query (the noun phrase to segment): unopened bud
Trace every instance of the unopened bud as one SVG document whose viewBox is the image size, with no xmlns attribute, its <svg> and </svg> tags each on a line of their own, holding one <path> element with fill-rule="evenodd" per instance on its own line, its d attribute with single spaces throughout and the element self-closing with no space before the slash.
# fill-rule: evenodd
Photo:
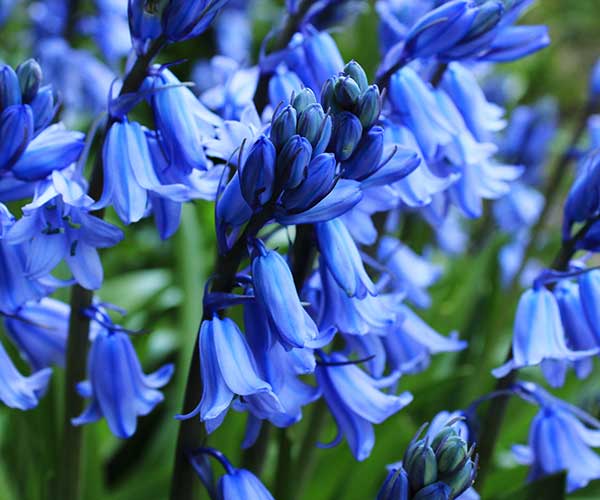
<svg viewBox="0 0 600 500">
<path fill-rule="evenodd" d="M 33 59 L 29 59 L 21 64 L 17 67 L 16 73 L 19 81 L 23 102 L 28 103 L 36 96 L 41 84 L 42 78 L 42 70 L 39 64 Z"/>
<path fill-rule="evenodd" d="M 359 101 L 357 114 L 364 128 L 367 129 L 374 125 L 377 121 L 381 112 L 381 98 L 379 90 L 376 85 L 372 85 L 364 92 Z"/>
<path fill-rule="evenodd" d="M 297 111 L 293 107 L 288 105 L 275 117 L 272 123 L 270 134 L 271 140 L 276 149 L 282 148 L 287 141 L 294 135 L 296 134 L 297 120 Z"/>
<path fill-rule="evenodd" d="M 343 72 L 352 78 L 358 85 L 362 93 L 366 91 L 369 85 L 367 76 L 364 70 L 360 64 L 355 61 L 350 61 L 344 68 Z"/>
<path fill-rule="evenodd" d="M 299 93 L 295 95 L 292 105 L 296 110 L 299 113 L 303 112 L 306 108 L 313 104 L 317 103 L 316 97 L 313 91 L 309 88 L 303 88 Z"/>
<path fill-rule="evenodd" d="M 359 120 L 354 114 L 347 112 L 342 112 L 335 117 L 335 121 L 333 135 L 333 149 L 339 161 L 344 161 L 350 158 L 361 140 L 363 129 Z"/>
<path fill-rule="evenodd" d="M 334 88 L 336 101 L 339 106 L 346 109 L 351 109 L 355 105 L 362 93 L 360 88 L 354 79 L 348 76 L 338 78 Z"/>
</svg>

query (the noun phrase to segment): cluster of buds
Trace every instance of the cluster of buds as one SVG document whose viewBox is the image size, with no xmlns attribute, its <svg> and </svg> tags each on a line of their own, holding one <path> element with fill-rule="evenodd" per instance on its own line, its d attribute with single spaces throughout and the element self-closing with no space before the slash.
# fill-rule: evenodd
<svg viewBox="0 0 600 500">
<path fill-rule="evenodd" d="M 457 498 L 473 485 L 477 467 L 477 460 L 474 456 L 474 445 L 470 448 L 453 424 L 450 422 L 433 437 L 419 438 L 421 431 L 416 435 L 409 445 L 404 455 L 402 467 L 391 471 L 380 492 L 377 500 L 452 500 Z"/>
<path fill-rule="evenodd" d="M 377 85 L 369 85 L 365 71 L 358 63 L 351 61 L 338 76 L 332 77 L 325 83 L 321 98 L 323 107 L 332 114 L 334 121 L 333 133 L 331 149 L 342 164 L 342 175 L 347 178 L 357 180 L 363 180 L 367 178 L 381 166 L 384 149 L 384 131 L 382 127 L 376 125 L 381 111 L 381 95 Z"/>
</svg>

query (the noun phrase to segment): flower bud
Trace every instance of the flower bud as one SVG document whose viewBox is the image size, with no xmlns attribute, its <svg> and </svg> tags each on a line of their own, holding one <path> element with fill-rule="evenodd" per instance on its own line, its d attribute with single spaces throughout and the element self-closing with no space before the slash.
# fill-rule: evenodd
<svg viewBox="0 0 600 500">
<path fill-rule="evenodd" d="M 273 187 L 275 172 L 276 150 L 270 140 L 266 136 L 261 136 L 252 146 L 241 172 L 240 178 L 242 195 L 248 204 L 254 208 L 266 204 L 271 198 L 273 191 Z"/>
<path fill-rule="evenodd" d="M 437 463 L 435 453 L 425 440 L 420 440 L 407 450 L 403 467 L 407 472 L 410 484 L 413 491 L 417 491 L 430 484 L 434 483 L 437 479 Z"/>
<path fill-rule="evenodd" d="M 41 130 L 47 127 L 54 117 L 56 109 L 54 99 L 54 93 L 51 86 L 45 86 L 40 89 L 35 97 L 30 104 L 33 114 L 35 131 Z"/>
<path fill-rule="evenodd" d="M 31 101 L 36 95 L 40 87 L 42 79 L 42 71 L 40 65 L 33 59 L 28 59 L 17 67 L 16 73 L 19 81 L 23 103 L 30 103 Z"/>
<path fill-rule="evenodd" d="M 432 441 L 431 447 L 435 450 L 437 455 L 438 448 L 449 438 L 458 435 L 453 427 L 448 425 L 448 426 L 442 428 L 435 436 Z"/>
<path fill-rule="evenodd" d="M 313 104 L 317 103 L 316 97 L 314 93 L 310 88 L 306 87 L 299 92 L 294 98 L 293 102 L 293 106 L 296 110 L 299 113 L 303 112 L 306 108 Z"/>
<path fill-rule="evenodd" d="M 378 494 L 376 500 L 408 500 L 410 491 L 409 490 L 408 478 L 405 471 L 401 468 L 399 469 L 394 469 L 390 471 L 383 485 Z"/>
<path fill-rule="evenodd" d="M 376 85 L 372 85 L 364 92 L 359 101 L 357 114 L 363 127 L 367 129 L 374 125 L 377 121 L 381 112 L 381 98 L 379 90 Z"/>
<path fill-rule="evenodd" d="M 9 106 L 17 104 L 21 104 L 21 91 L 17 75 L 11 66 L 6 65 L 0 65 L 0 112 L 7 108 Z"/>
<path fill-rule="evenodd" d="M 412 498 L 412 500 L 448 500 L 453 497 L 451 495 L 452 491 L 450 487 L 442 482 L 437 482 L 432 484 L 431 484 L 417 492 Z"/>
<path fill-rule="evenodd" d="M 321 102 L 323 109 L 334 112 L 339 110 L 338 106 L 335 99 L 335 90 L 336 78 L 331 76 L 325 83 L 321 91 Z"/>
<path fill-rule="evenodd" d="M 469 459 L 464 463 L 463 467 L 451 474 L 440 475 L 440 480 L 453 490 L 450 498 L 455 498 L 459 496 L 473 484 L 475 469 L 475 464 Z"/>
<path fill-rule="evenodd" d="M 284 180 L 283 184 L 285 188 L 296 188 L 304 179 L 306 174 L 306 170 L 311 160 L 312 154 L 312 147 L 307 139 L 298 135 L 294 135 L 286 143 L 278 157 L 277 162 L 277 174 L 280 179 Z"/>
<path fill-rule="evenodd" d="M 364 70 L 360 64 L 355 61 L 350 61 L 344 68 L 343 72 L 352 78 L 358 85 L 361 91 L 361 92 L 365 92 L 369 85 L 367 76 Z"/>
<path fill-rule="evenodd" d="M 335 84 L 334 88 L 335 96 L 338 105 L 343 108 L 350 109 L 353 107 L 358 100 L 361 94 L 361 90 L 358 84 L 349 75 L 338 79 Z"/>
<path fill-rule="evenodd" d="M 436 455 L 438 462 L 438 470 L 440 474 L 448 475 L 453 474 L 468 460 L 468 452 L 467 443 L 458 435 L 450 436 L 442 442 L 439 449 L 436 449 Z"/>
<path fill-rule="evenodd" d="M 343 163 L 343 176 L 355 180 L 363 180 L 378 169 L 381 163 L 384 146 L 384 132 L 383 128 L 377 126 L 371 128 L 362 138 L 351 157 Z"/>
<path fill-rule="evenodd" d="M 332 131 L 331 118 L 325 115 L 322 107 L 318 104 L 311 104 L 301 113 L 298 122 L 298 134 L 306 138 L 311 144 L 313 148 L 313 153 L 315 156 L 324 152 L 330 140 Z"/>
<path fill-rule="evenodd" d="M 297 120 L 297 112 L 294 107 L 287 105 L 276 117 L 272 123 L 270 134 L 270 138 L 276 149 L 281 149 L 284 145 L 292 136 L 296 134 Z"/>
<path fill-rule="evenodd" d="M 335 117 L 335 121 L 333 133 L 333 147 L 336 157 L 339 161 L 344 161 L 351 157 L 359 143 L 363 132 L 362 126 L 359 120 L 354 114 L 347 112 L 343 112 Z"/>
<path fill-rule="evenodd" d="M 334 185 L 336 177 L 336 160 L 334 155 L 330 153 L 324 153 L 315 157 L 310 163 L 307 169 L 306 179 L 295 189 L 285 191 L 282 197 L 282 203 L 289 212 L 294 212 L 299 213 L 313 206 L 331 191 Z"/>
<path fill-rule="evenodd" d="M 11 169 L 26 149 L 33 137 L 33 115 L 30 106 L 26 105 L 14 105 L 6 108 L 0 115 L 0 135 L 3 141 L 0 151 L 0 171 Z"/>
</svg>

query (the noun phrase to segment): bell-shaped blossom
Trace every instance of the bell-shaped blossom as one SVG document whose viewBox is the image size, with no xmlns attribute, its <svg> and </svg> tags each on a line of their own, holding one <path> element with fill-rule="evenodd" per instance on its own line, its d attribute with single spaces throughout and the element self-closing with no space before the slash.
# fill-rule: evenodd
<svg viewBox="0 0 600 500">
<path fill-rule="evenodd" d="M 239 329 L 235 322 L 228 318 L 222 319 L 215 315 L 210 319 L 204 320 L 200 328 L 199 339 L 199 351 L 201 371 L 203 386 L 202 399 L 196 408 L 189 414 L 177 417 L 181 419 L 187 419 L 199 414 L 202 421 L 206 423 L 207 430 L 211 432 L 221 424 L 235 396 L 247 397 L 252 395 L 263 394 L 262 402 L 273 413 L 282 411 L 281 404 L 272 389 L 270 384 L 260 377 L 255 359 L 246 339 Z"/>
<path fill-rule="evenodd" d="M 322 354 L 323 362 L 317 366 L 315 372 L 318 384 L 323 393 L 326 403 L 336 422 L 338 429 L 338 435 L 330 446 L 336 446 L 345 437 L 354 457 L 360 461 L 365 460 L 370 454 L 375 443 L 373 424 L 381 423 L 410 403 L 414 397 L 407 391 L 397 396 L 380 391 L 381 385 L 391 385 L 394 381 L 379 382 L 371 377 L 341 354 L 334 353 L 330 355 Z"/>
<path fill-rule="evenodd" d="M 597 322 L 599 318 L 598 304 L 600 299 L 600 270 L 590 270 L 582 274 L 579 278 L 579 286 L 581 305 L 587 322 L 600 347 L 600 326 Z"/>
<path fill-rule="evenodd" d="M 103 271 L 97 249 L 111 247 L 115 245 L 123 239 L 122 230 L 90 214 L 93 201 L 84 191 L 79 183 L 56 171 L 52 175 L 52 180 L 44 185 L 33 202 L 23 208 L 24 215 L 10 230 L 6 238 L 7 243 L 19 245 L 27 244 L 27 258 L 26 275 L 33 279 L 40 279 L 47 275 L 64 259 L 78 283 L 89 289 L 96 289 L 100 287 L 103 277 Z"/>
<path fill-rule="evenodd" d="M 545 365 L 545 374 L 549 382 L 557 382 L 558 375 L 555 371 L 553 362 L 566 360 L 573 361 L 586 358 L 598 351 L 596 350 L 574 351 L 568 348 L 566 341 L 564 329 L 561 319 L 559 306 L 554 295 L 543 286 L 538 286 L 528 290 L 521 296 L 515 318 L 512 346 L 512 358 L 506 363 L 492 372 L 497 377 L 503 377 L 512 370 L 528 366 Z"/>
<path fill-rule="evenodd" d="M 429 259 L 422 257 L 394 238 L 385 235 L 380 240 L 377 252 L 378 260 L 385 268 L 389 270 L 394 280 L 394 284 L 396 288 L 406 293 L 406 298 L 419 307 L 426 308 L 430 306 L 431 299 L 426 290 L 440 278 L 442 271 L 441 266 L 431 263 Z"/>
<path fill-rule="evenodd" d="M 528 446 L 518 445 L 513 446 L 513 453 L 519 463 L 530 466 L 529 481 L 535 481 L 543 477 L 564 471 L 567 475 L 567 492 L 572 492 L 588 485 L 590 481 L 600 478 L 600 456 L 591 449 L 600 446 L 600 424 L 580 410 L 576 409 L 538 389 L 534 395 L 540 407 L 539 411 L 531 423 Z M 591 429 L 583 423 L 595 424 Z"/>
<path fill-rule="evenodd" d="M 428 366 L 431 355 L 446 352 L 456 352 L 467 348 L 467 343 L 458 339 L 458 334 L 454 331 L 447 337 L 439 334 L 409 308 L 402 303 L 398 307 L 398 319 L 382 339 L 385 347 L 387 360 L 393 370 L 402 373 L 417 373 L 424 370 Z"/>
<path fill-rule="evenodd" d="M 600 210 L 600 192 L 596 187 L 600 179 L 600 150 L 593 150 L 586 157 L 571 188 L 565 205 L 564 216 L 563 236 L 566 238 L 570 237 L 571 228 L 574 223 L 588 221 L 598 214 Z"/>
<path fill-rule="evenodd" d="M 90 401 L 83 413 L 71 421 L 75 425 L 82 425 L 95 422 L 104 417 L 112 433 L 119 438 L 125 439 L 131 437 L 136 432 L 138 416 L 148 415 L 164 398 L 163 394 L 158 390 L 167 384 L 173 373 L 173 364 L 165 365 L 149 376 L 144 373 L 129 336 L 103 316 L 101 325 L 96 334 L 88 355 L 87 380 L 78 384 L 77 389 L 79 394 Z"/>
<path fill-rule="evenodd" d="M 14 365 L 1 343 L 0 344 L 0 401 L 9 407 L 21 410 L 29 410 L 37 406 L 40 398 L 46 390 L 51 374 L 51 369 L 45 368 L 32 374 L 28 377 L 23 376 Z"/>
<path fill-rule="evenodd" d="M 256 300 L 264 310 L 269 323 L 279 342 L 287 349 L 308 347 L 319 338 L 319 329 L 303 307 L 298 296 L 292 274 L 285 259 L 277 252 L 266 248 L 262 242 L 257 241 L 255 247 L 255 254 L 252 260 L 252 276 Z"/>
<path fill-rule="evenodd" d="M 366 272 L 358 249 L 343 221 L 338 218 L 315 226 L 316 234 L 320 252 L 323 257 L 323 261 L 338 284 L 350 297 L 364 298 L 367 294 L 376 295 L 375 286 Z"/>
<path fill-rule="evenodd" d="M 209 164 L 204 151 L 203 145 L 206 139 L 214 136 L 214 127 L 221 124 L 221 119 L 208 110 L 197 98 L 190 89 L 182 85 L 172 72 L 167 69 L 163 69 L 150 79 L 152 91 L 151 103 L 157 128 L 159 132 L 158 137 L 164 152 L 171 165 L 188 173 L 195 169 L 206 170 Z"/>
<path fill-rule="evenodd" d="M 143 53 L 149 41 L 156 39 L 162 34 L 161 17 L 161 11 L 158 5 L 150 4 L 145 0 L 128 0 L 128 12 L 129 28 L 134 47 L 139 53 Z"/>
<path fill-rule="evenodd" d="M 65 359 L 70 311 L 70 307 L 66 304 L 51 298 L 44 298 L 39 302 L 29 302 L 22 306 L 16 314 L 4 317 L 4 324 L 7 335 L 33 370 L 38 371 L 54 365 L 63 366 Z"/>
<path fill-rule="evenodd" d="M 201 34 L 209 27 L 213 20 L 220 10 L 230 0 L 170 0 L 164 9 L 162 16 L 162 20 L 163 34 L 172 42 L 180 41 L 195 37 Z"/>
<path fill-rule="evenodd" d="M 105 141 L 103 151 L 104 183 L 102 196 L 95 207 L 104 207 L 111 203 L 121 220 L 127 225 L 139 221 L 147 212 L 150 193 L 154 193 L 158 195 L 178 201 L 186 201 L 188 194 L 188 189 L 181 184 L 163 185 L 156 174 L 146 135 L 139 122 L 115 122 L 111 127 Z"/>
</svg>

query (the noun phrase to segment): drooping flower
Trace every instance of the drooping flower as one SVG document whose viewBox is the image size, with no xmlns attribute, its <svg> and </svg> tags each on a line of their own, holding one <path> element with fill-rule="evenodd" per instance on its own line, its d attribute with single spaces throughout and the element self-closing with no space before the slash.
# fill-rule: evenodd
<svg viewBox="0 0 600 500">
<path fill-rule="evenodd" d="M 112 433 L 122 439 L 130 438 L 136 431 L 138 417 L 148 415 L 164 398 L 159 389 L 168 383 L 173 373 L 174 368 L 172 364 L 165 365 L 149 376 L 144 373 L 130 338 L 128 334 L 112 323 L 106 315 L 97 311 L 96 315 L 101 315 L 101 326 L 95 336 L 88 357 L 88 380 L 77 384 L 77 391 L 83 397 L 91 400 L 82 414 L 71 421 L 75 425 L 82 425 L 95 422 L 104 417 Z"/>
<path fill-rule="evenodd" d="M 323 363 L 317 365 L 315 372 L 318 384 L 323 393 L 326 402 L 338 426 L 338 434 L 331 446 L 339 444 L 344 437 L 347 441 L 351 451 L 355 458 L 360 461 L 365 460 L 370 454 L 375 443 L 373 424 L 382 422 L 400 410 L 412 401 L 412 395 L 406 392 L 399 395 L 387 394 L 379 390 L 382 386 L 394 384 L 395 379 L 379 382 L 372 378 L 351 362 L 343 355 L 336 353 L 329 355 L 321 354 Z"/>
</svg>

